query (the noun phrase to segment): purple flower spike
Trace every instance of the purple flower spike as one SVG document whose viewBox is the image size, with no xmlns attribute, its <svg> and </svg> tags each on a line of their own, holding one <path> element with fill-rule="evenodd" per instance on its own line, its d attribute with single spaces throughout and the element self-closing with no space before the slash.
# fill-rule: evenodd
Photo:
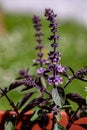
<svg viewBox="0 0 87 130">
<path fill-rule="evenodd" d="M 49 40 L 51 40 L 52 41 L 53 39 L 53 43 L 51 43 L 51 47 L 53 48 L 53 51 L 50 51 L 48 54 L 50 62 L 48 68 L 50 73 L 51 72 L 52 73 L 51 76 L 47 76 L 49 77 L 48 80 L 48 84 L 51 85 L 53 84 L 55 88 L 58 84 L 62 84 L 63 82 L 62 81 L 62 77 L 60 77 L 60 74 L 64 72 L 65 72 L 65 70 L 61 65 L 59 62 L 60 62 L 61 57 L 61 53 L 56 51 L 58 50 L 57 49 L 58 45 L 57 41 L 59 38 L 59 36 L 57 34 L 58 26 L 59 26 L 55 19 L 57 15 L 55 14 L 54 14 L 53 10 L 49 9 L 46 9 L 45 12 L 45 16 L 46 16 L 48 21 L 50 22 L 49 27 L 50 28 L 51 28 L 52 35 L 50 36 Z"/>
<path fill-rule="evenodd" d="M 57 15 L 55 14 L 54 14 L 53 10 L 49 9 L 45 9 L 45 15 L 47 18 L 47 19 L 50 23 L 49 27 L 51 28 L 51 32 L 54 34 L 51 36 L 50 36 L 49 40 L 54 40 L 57 45 L 56 40 L 60 38 L 59 37 L 56 33 L 57 33 L 58 25 L 58 24 L 55 19 Z"/>
<path fill-rule="evenodd" d="M 40 22 L 41 21 L 39 17 L 40 16 L 34 16 L 33 19 L 34 27 L 36 31 L 35 35 L 36 39 L 36 40 L 38 44 L 36 47 L 36 50 L 38 50 L 38 54 L 37 54 L 39 58 L 35 60 L 36 62 L 36 64 L 33 65 L 35 65 L 39 64 L 40 66 L 41 67 L 43 63 L 42 56 L 43 58 L 42 48 L 43 50 L 42 39 L 43 33 L 41 31 L 41 26 L 42 26 Z M 38 61 L 39 62 L 37 62 L 37 61 Z"/>
</svg>

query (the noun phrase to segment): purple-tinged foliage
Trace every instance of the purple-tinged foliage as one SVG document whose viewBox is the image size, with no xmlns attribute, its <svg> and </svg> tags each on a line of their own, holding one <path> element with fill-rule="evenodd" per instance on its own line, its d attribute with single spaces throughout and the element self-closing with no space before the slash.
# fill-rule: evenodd
<svg viewBox="0 0 87 130">
<path fill-rule="evenodd" d="M 41 30 L 41 21 L 39 17 L 39 16 L 34 15 L 33 20 L 34 27 L 36 31 L 35 35 L 37 43 L 37 45 L 35 49 L 38 51 L 37 57 L 38 58 L 34 60 L 34 65 L 39 65 L 37 72 L 35 75 L 31 75 L 29 69 L 19 71 L 19 76 L 15 81 L 10 84 L 8 88 L 3 88 L 5 89 L 0 88 L 0 95 L 1 99 L 4 96 L 6 98 L 13 109 L 17 114 L 20 119 L 23 123 L 22 115 L 33 108 L 34 112 L 31 116 L 30 114 L 29 120 L 27 125 L 23 124 L 25 129 L 32 129 L 31 127 L 36 121 L 36 119 L 39 123 L 40 127 L 44 130 L 46 130 L 45 126 L 46 126 L 48 118 L 46 114 L 48 113 L 52 113 L 54 117 L 54 123 L 56 123 L 56 117 L 55 115 L 59 114 L 60 110 L 63 107 L 68 114 L 70 116 L 68 125 L 67 125 L 66 129 L 69 130 L 69 129 L 78 116 L 78 112 L 80 113 L 79 116 L 80 118 L 81 114 L 84 114 L 81 108 L 87 108 L 86 100 L 83 97 L 76 93 L 67 93 L 66 95 L 65 91 L 66 87 L 70 86 L 70 83 L 75 79 L 82 81 L 87 82 L 87 67 L 85 67 L 75 72 L 74 71 L 70 66 L 64 67 L 63 68 L 60 62 L 61 60 L 61 54 L 58 50 L 57 52 L 58 46 L 57 39 L 58 41 L 59 37 L 57 34 L 59 24 L 56 21 L 56 14 L 54 14 L 54 11 L 50 9 L 46 9 L 45 11 L 45 15 L 47 19 L 48 22 L 49 20 L 49 27 L 51 31 L 52 35 L 48 38 L 51 43 L 49 44 L 52 48 L 52 50 L 48 52 L 48 56 L 45 60 L 43 57 L 43 53 L 42 48 L 43 50 L 42 38 L 43 34 Z M 9 97 L 8 92 L 12 91 L 16 89 L 17 91 L 17 87 L 20 91 L 20 94 L 24 94 L 23 98 L 22 96 L 20 103 L 18 99 L 16 105 Z M 72 109 L 70 103 L 70 99 L 72 101 L 71 102 L 75 102 L 78 106 L 74 112 Z M 80 125 L 84 128 L 87 127 L 87 126 L 84 127 L 84 123 Z M 63 83 L 63 77 L 67 80 Z M 87 112 L 86 110 L 84 117 L 87 116 Z M 21 108 L 21 112 L 19 114 L 19 112 L 20 107 Z M 35 119 L 33 121 L 33 115 Z M 35 96 L 36 92 L 38 94 Z M 35 118 L 35 114 L 37 115 Z M 45 118 L 45 122 L 43 121 Z M 68 106 L 68 107 L 65 106 L 69 105 Z M 73 115 L 70 114 L 73 113 Z M 48 87 L 51 86 L 50 88 Z"/>
<path fill-rule="evenodd" d="M 75 102 L 79 105 L 86 105 L 86 100 L 80 95 L 76 93 L 70 93 L 66 95 L 67 98 Z"/>
</svg>

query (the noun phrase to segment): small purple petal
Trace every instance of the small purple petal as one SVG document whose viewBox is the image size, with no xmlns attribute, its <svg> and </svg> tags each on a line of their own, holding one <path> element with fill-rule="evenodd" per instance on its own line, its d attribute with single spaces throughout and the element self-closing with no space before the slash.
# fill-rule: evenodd
<svg viewBox="0 0 87 130">
<path fill-rule="evenodd" d="M 58 61 L 58 59 L 56 58 L 54 59 L 53 60 L 53 64 L 56 64 Z"/>
<path fill-rule="evenodd" d="M 63 71 L 64 73 L 65 68 L 60 65 L 62 64 L 57 64 L 56 67 L 57 67 L 57 71 L 62 73 Z"/>
<path fill-rule="evenodd" d="M 40 67 L 37 71 L 38 74 L 43 74 L 44 72 L 44 68 Z"/>
<path fill-rule="evenodd" d="M 62 79 L 63 78 L 58 75 L 54 78 L 53 74 L 51 77 L 50 75 L 48 79 L 48 83 L 49 85 L 56 84 L 54 85 L 63 84 Z"/>
<path fill-rule="evenodd" d="M 62 79 L 62 77 L 58 76 L 56 76 L 54 80 L 55 85 L 62 84 L 63 84 Z"/>
<path fill-rule="evenodd" d="M 53 84 L 53 76 L 49 76 L 48 80 L 48 84 L 51 85 Z"/>
</svg>

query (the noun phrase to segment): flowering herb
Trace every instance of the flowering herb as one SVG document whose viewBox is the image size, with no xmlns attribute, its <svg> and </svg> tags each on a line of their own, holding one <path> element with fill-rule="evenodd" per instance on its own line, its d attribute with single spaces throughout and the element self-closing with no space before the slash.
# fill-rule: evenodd
<svg viewBox="0 0 87 130">
<path fill-rule="evenodd" d="M 21 130 L 24 129 L 22 130 L 32 129 L 33 124 L 37 122 L 40 127 L 44 130 L 47 130 L 46 127 L 48 123 L 48 118 L 47 113 L 52 113 L 53 115 L 53 123 L 52 130 L 56 130 L 61 129 L 59 130 L 64 130 L 66 129 L 57 123 L 57 118 L 56 118 L 59 113 L 61 109 L 64 109 L 70 117 L 69 122 L 66 127 L 67 130 L 71 127 L 75 120 L 81 117 L 82 113 L 86 114 L 83 116 L 87 116 L 87 112 L 85 111 L 87 107 L 86 100 L 80 95 L 76 93 L 71 93 L 73 92 L 66 94 L 65 91 L 66 87 L 75 79 L 82 81 L 87 82 L 87 67 L 85 67 L 75 72 L 74 71 L 71 67 L 63 67 L 60 62 L 61 58 L 61 54 L 58 50 L 58 43 L 59 37 L 57 34 L 59 24 L 56 21 L 56 15 L 53 10 L 49 9 L 45 9 L 45 16 L 47 20 L 49 23 L 49 27 L 51 31 L 52 35 L 48 38 L 51 43 L 50 45 L 52 49 L 53 50 L 49 51 L 47 59 L 44 59 L 43 56 L 44 55 L 42 50 L 43 50 L 42 38 L 43 34 L 41 30 L 41 21 L 39 17 L 39 16 L 34 15 L 33 20 L 34 27 L 36 31 L 35 35 L 37 43 L 36 50 L 38 50 L 37 59 L 34 60 L 34 64 L 32 65 L 38 65 L 37 73 L 35 75 L 31 75 L 28 69 L 26 70 L 21 70 L 19 73 L 20 76 L 13 82 L 9 85 L 9 87 L 4 89 L 0 88 L 0 95 L 1 99 L 4 95 L 8 101 L 15 112 L 16 112 L 17 116 L 15 119 L 16 121 L 18 118 L 22 121 L 23 125 L 21 126 Z M 18 100 L 16 104 L 9 98 L 8 93 L 9 92 L 20 87 L 20 94 L 24 93 L 24 95 L 19 103 L 19 101 Z M 27 111 L 31 110 L 32 109 L 35 111 L 29 116 L 28 121 L 23 119 L 22 117 Z M 72 109 L 69 100 L 76 103 L 79 106 L 73 111 Z M 87 124 L 81 124 L 82 128 L 87 128 Z M 65 84 L 63 81 L 64 76 L 66 80 Z M 35 96 L 38 92 L 38 96 L 36 98 Z M 2 123 L 2 127 L 4 127 L 3 125 L 4 120 Z M 84 111 L 82 111 L 82 108 L 84 108 Z M 18 111 L 21 109 L 21 112 Z M 34 98 L 31 97 L 34 96 Z"/>
<path fill-rule="evenodd" d="M 58 45 L 57 41 L 59 38 L 58 34 L 57 36 L 58 25 L 55 19 L 56 15 L 57 14 L 54 14 L 53 10 L 49 9 L 46 9 L 45 11 L 45 15 L 47 18 L 47 19 L 50 23 L 49 28 L 51 28 L 52 36 L 50 36 L 49 40 L 53 42 L 51 45 L 51 46 L 53 49 L 53 51 L 50 51 L 48 55 L 49 55 L 50 64 L 49 65 L 49 71 L 53 72 L 52 73 L 52 75 L 48 77 L 48 84 L 54 84 L 54 89 L 56 86 L 56 85 L 64 83 L 62 81 L 62 77 L 60 77 L 60 71 L 61 73 L 65 70 L 64 69 L 61 65 L 60 63 L 59 65 L 59 62 L 61 58 L 61 53 L 56 51 L 58 50 L 57 49 Z"/>
</svg>

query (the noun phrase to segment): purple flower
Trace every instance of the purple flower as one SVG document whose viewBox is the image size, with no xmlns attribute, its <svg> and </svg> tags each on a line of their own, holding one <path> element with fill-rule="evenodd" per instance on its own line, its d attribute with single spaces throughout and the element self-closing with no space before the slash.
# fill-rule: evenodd
<svg viewBox="0 0 87 130">
<path fill-rule="evenodd" d="M 49 76 L 48 80 L 48 84 L 51 85 L 53 84 L 58 85 L 59 84 L 63 84 L 62 79 L 63 78 L 58 75 L 55 76 L 55 78 L 52 74 L 51 76 Z"/>
<path fill-rule="evenodd" d="M 54 63 L 52 64 L 57 64 L 58 60 L 57 58 L 54 58 L 52 62 Z"/>
<path fill-rule="evenodd" d="M 50 71 L 53 71 L 54 67 L 53 69 L 53 64 L 49 64 L 49 66 L 48 67 Z"/>
<path fill-rule="evenodd" d="M 56 85 L 61 84 L 63 84 L 62 79 L 62 77 L 58 76 L 60 75 L 57 75 L 54 80 L 54 84 Z"/>
<path fill-rule="evenodd" d="M 40 59 L 34 59 L 33 62 L 35 64 L 40 64 Z"/>
<path fill-rule="evenodd" d="M 40 67 L 37 71 L 38 74 L 43 75 L 44 71 L 44 68 Z"/>
<path fill-rule="evenodd" d="M 48 84 L 51 85 L 53 84 L 53 75 L 51 76 L 49 76 L 48 80 Z"/>
<path fill-rule="evenodd" d="M 58 63 L 61 58 L 61 53 L 60 52 L 56 52 L 52 51 L 48 54 L 49 56 L 49 58 L 54 65 L 55 63 L 56 65 L 57 61 Z"/>
<path fill-rule="evenodd" d="M 49 64 L 49 59 L 47 58 L 48 59 L 43 59 L 43 64 Z"/>
<path fill-rule="evenodd" d="M 65 70 L 65 68 L 60 65 L 62 64 L 56 64 L 57 71 L 60 73 L 64 72 Z"/>
</svg>

